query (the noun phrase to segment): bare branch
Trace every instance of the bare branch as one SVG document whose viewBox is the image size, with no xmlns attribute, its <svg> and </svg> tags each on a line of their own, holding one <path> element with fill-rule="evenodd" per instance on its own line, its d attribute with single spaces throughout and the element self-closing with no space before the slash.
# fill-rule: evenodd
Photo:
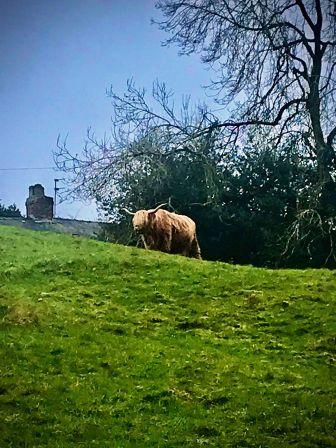
<svg viewBox="0 0 336 448">
<path fill-rule="evenodd" d="M 310 27 L 313 31 L 315 30 L 315 26 L 306 9 L 304 5 L 302 0 L 296 0 L 296 2 L 299 7 L 302 14 L 302 15 Z"/>
</svg>

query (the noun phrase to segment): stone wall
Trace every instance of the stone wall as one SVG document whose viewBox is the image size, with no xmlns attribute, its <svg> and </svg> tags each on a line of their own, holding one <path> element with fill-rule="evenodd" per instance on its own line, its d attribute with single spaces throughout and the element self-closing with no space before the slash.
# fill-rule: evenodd
<svg viewBox="0 0 336 448">
<path fill-rule="evenodd" d="M 107 224 L 101 222 L 83 221 L 68 219 L 57 218 L 52 220 L 38 220 L 18 218 L 0 218 L 0 225 L 7 225 L 42 231 L 50 231 L 60 233 L 65 233 L 80 236 L 84 236 L 96 239 L 102 235 L 104 227 Z"/>
</svg>

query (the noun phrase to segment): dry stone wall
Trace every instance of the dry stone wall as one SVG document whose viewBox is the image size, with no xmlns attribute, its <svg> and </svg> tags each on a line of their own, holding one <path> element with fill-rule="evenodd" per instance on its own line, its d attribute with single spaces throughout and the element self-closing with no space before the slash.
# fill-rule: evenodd
<svg viewBox="0 0 336 448">
<path fill-rule="evenodd" d="M 16 218 L 0 218 L 0 225 L 7 225 L 42 231 L 50 231 L 60 233 L 65 233 L 80 236 L 84 236 L 96 239 L 102 234 L 105 223 L 67 219 L 58 218 L 51 220 L 39 220 Z"/>
</svg>

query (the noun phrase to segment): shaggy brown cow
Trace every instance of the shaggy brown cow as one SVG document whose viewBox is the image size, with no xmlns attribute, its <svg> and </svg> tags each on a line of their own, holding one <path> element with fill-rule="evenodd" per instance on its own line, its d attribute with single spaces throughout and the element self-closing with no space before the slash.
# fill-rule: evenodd
<svg viewBox="0 0 336 448">
<path fill-rule="evenodd" d="M 133 216 L 133 227 L 135 231 L 141 235 L 144 245 L 146 249 L 156 250 L 169 253 L 179 254 L 189 257 L 201 259 L 201 253 L 196 234 L 196 226 L 193 220 L 186 216 L 166 211 L 160 208 L 167 204 L 162 204 L 151 210 L 140 210 L 134 213 L 126 209 L 122 209 Z"/>
</svg>

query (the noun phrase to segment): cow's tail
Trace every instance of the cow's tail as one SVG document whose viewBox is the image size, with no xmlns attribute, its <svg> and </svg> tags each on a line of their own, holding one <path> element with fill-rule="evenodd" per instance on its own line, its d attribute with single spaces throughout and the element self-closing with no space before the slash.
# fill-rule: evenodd
<svg viewBox="0 0 336 448">
<path fill-rule="evenodd" d="M 190 256 L 197 259 L 202 259 L 201 254 L 201 252 L 200 248 L 196 235 L 195 235 L 193 240 L 191 244 Z"/>
</svg>

